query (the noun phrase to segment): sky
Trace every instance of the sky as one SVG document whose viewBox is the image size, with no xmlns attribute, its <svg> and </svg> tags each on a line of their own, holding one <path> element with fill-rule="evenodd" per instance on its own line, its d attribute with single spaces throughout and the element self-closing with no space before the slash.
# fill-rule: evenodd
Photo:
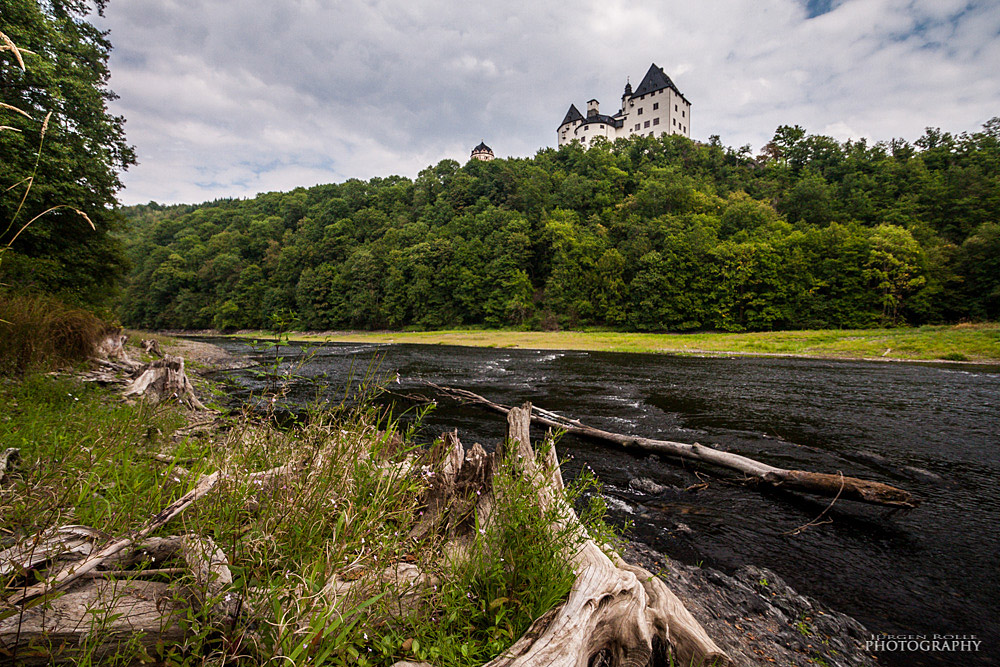
<svg viewBox="0 0 1000 667">
<path fill-rule="evenodd" d="M 652 62 L 663 68 L 692 105 L 691 137 L 700 141 L 718 134 L 725 145 L 760 150 L 780 124 L 801 125 L 810 133 L 846 139 L 917 139 L 928 126 L 952 132 L 975 131 L 1000 111 L 1000 3 L 995 0 L 655 0 L 508 0 L 502 3 L 432 0 L 112 0 L 97 24 L 111 31 L 112 112 L 125 117 L 128 141 L 136 147 L 139 163 L 125 172 L 122 203 L 193 203 L 395 173 L 414 178 L 421 169 L 449 158 L 464 163 L 475 145 L 484 140 L 499 157 L 528 157 L 556 142 L 556 130 L 571 102 L 583 109 L 590 98 L 600 99 L 603 114 L 616 112 L 627 77 L 636 86 Z"/>
</svg>

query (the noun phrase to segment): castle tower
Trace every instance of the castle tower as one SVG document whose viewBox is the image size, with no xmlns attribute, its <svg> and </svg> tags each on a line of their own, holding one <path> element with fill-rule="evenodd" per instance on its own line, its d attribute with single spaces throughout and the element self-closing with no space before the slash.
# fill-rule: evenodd
<svg viewBox="0 0 1000 667">
<path fill-rule="evenodd" d="M 588 100 L 586 117 L 572 104 L 557 129 L 557 145 L 562 146 L 577 140 L 586 148 L 599 136 L 611 141 L 618 139 L 642 136 L 651 138 L 666 135 L 680 135 L 690 138 L 691 104 L 661 67 L 653 63 L 635 90 L 628 79 L 621 98 L 621 108 L 612 116 L 601 114 L 597 99 Z"/>
<path fill-rule="evenodd" d="M 472 150 L 470 159 L 474 159 L 484 161 L 492 161 L 495 157 L 493 151 L 483 141 Z"/>
</svg>

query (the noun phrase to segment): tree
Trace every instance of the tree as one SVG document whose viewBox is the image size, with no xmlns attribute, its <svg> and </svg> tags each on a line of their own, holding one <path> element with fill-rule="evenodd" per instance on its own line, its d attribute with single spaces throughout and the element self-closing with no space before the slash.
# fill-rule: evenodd
<svg viewBox="0 0 1000 667">
<path fill-rule="evenodd" d="M 0 269 L 0 281 L 18 284 L 32 283 L 43 290 L 63 293 L 83 302 L 100 302 L 107 298 L 127 266 L 122 244 L 111 235 L 120 225 L 116 196 L 122 186 L 119 174 L 136 160 L 133 150 L 125 141 L 123 118 L 112 115 L 106 105 L 116 97 L 108 88 L 110 43 L 105 34 L 85 20 L 94 8 L 85 0 L 52 0 L 44 4 L 33 0 L 4 0 L 3 31 L 9 41 L 0 56 L 0 124 L 9 127 L 0 133 L 0 247 L 6 247 L 18 235 Z M 96 9 L 102 11 L 104 2 L 97 0 Z M 36 265 L 54 270 L 35 271 Z"/>
<path fill-rule="evenodd" d="M 882 315 L 884 323 L 895 325 L 900 324 L 900 312 L 907 296 L 925 283 L 925 277 L 919 274 L 921 249 L 918 243 L 909 231 L 892 225 L 881 224 L 872 232 L 872 248 L 866 268 L 866 272 L 872 282 L 872 287 L 880 293 L 883 309 Z"/>
</svg>

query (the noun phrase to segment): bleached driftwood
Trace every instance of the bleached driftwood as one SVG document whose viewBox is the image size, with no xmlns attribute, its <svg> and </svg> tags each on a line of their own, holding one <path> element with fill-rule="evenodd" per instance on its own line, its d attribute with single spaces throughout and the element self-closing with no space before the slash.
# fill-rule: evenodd
<svg viewBox="0 0 1000 667">
<path fill-rule="evenodd" d="M 142 339 L 140 344 L 144 352 L 158 358 L 162 358 L 164 356 L 158 341 L 154 339 Z"/>
<path fill-rule="evenodd" d="M 6 449 L 0 456 L 0 483 L 5 479 L 12 464 L 19 457 L 20 449 L 11 447 Z"/>
<path fill-rule="evenodd" d="M 616 554 L 608 555 L 588 537 L 572 509 L 562 500 L 562 480 L 553 446 L 544 457 L 537 456 L 529 441 L 531 404 L 508 410 L 508 438 L 490 455 L 477 445 L 465 452 L 454 433 L 443 438 L 423 520 L 415 527 L 415 536 L 435 530 L 451 533 L 454 541 L 461 542 L 464 529 L 485 524 L 503 498 L 498 498 L 491 482 L 505 461 L 515 461 L 519 474 L 531 480 L 542 508 L 555 508 L 558 518 L 554 530 L 572 530 L 580 536 L 572 554 L 568 554 L 577 577 L 567 601 L 535 621 L 529 629 L 510 649 L 484 667 L 584 667 L 595 664 L 635 667 L 645 667 L 656 659 L 665 660 L 668 651 L 673 653 L 679 664 L 729 664 L 728 658 L 664 584 L 644 569 L 628 565 Z M 402 660 L 395 667 L 415 665 Z"/>
<path fill-rule="evenodd" d="M 827 497 L 835 497 L 902 508 L 912 508 L 918 506 L 921 500 L 905 490 L 882 483 L 842 475 L 783 469 L 736 454 L 725 452 L 696 443 L 689 444 L 614 433 L 585 425 L 578 421 L 536 407 L 532 410 L 531 421 L 587 438 L 613 443 L 625 449 L 635 449 L 702 462 L 737 471 L 768 485 L 805 492 Z M 506 415 L 512 408 L 489 400 L 470 391 L 442 386 L 427 382 L 429 386 L 451 397 L 477 404 Z"/>
<path fill-rule="evenodd" d="M 89 555 L 93 550 L 93 543 L 101 537 L 100 532 L 86 526 L 74 525 L 66 525 L 48 530 L 0 552 L 0 576 L 5 576 L 32 569 L 38 565 L 57 559 L 76 558 Z"/>
<path fill-rule="evenodd" d="M 192 385 L 185 372 L 184 358 L 167 355 L 162 358 L 148 364 L 139 376 L 135 378 L 123 392 L 123 396 L 141 395 L 156 403 L 173 398 L 192 409 L 202 410 L 206 409 L 196 396 Z"/>
<path fill-rule="evenodd" d="M 100 563 L 109 569 L 89 569 L 61 594 L 40 605 L 28 605 L 18 613 L 0 620 L 0 654 L 16 657 L 16 664 L 49 664 L 74 660 L 74 651 L 86 645 L 97 660 L 115 655 L 123 644 L 138 642 L 150 649 L 160 643 L 183 640 L 184 630 L 179 622 L 186 607 L 210 605 L 209 617 L 221 624 L 232 622 L 240 603 L 239 596 L 227 592 L 233 582 L 226 557 L 209 537 L 185 535 L 150 539 L 146 542 L 107 557 Z M 65 526 L 52 531 L 47 543 L 58 542 L 51 537 L 80 536 L 89 542 L 98 532 L 82 526 Z M 66 558 L 72 555 L 69 551 L 42 550 L 34 547 L 30 542 L 17 548 L 31 553 L 30 567 L 39 566 L 41 556 Z M 142 561 L 163 563 L 181 559 L 187 567 L 132 570 Z M 192 574 L 194 588 L 185 579 L 183 584 L 176 582 L 177 576 Z M 148 577 L 175 579 L 170 583 L 143 580 Z"/>
</svg>

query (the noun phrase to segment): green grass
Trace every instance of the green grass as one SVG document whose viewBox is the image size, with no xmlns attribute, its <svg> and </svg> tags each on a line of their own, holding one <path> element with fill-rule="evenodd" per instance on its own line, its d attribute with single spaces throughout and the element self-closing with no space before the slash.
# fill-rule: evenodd
<svg viewBox="0 0 1000 667">
<path fill-rule="evenodd" d="M 484 663 L 510 646 L 538 616 L 567 596 L 574 577 L 565 557 L 575 536 L 550 531 L 551 517 L 541 511 L 529 482 L 512 474 L 499 474 L 494 481 L 504 499 L 488 524 L 476 526 L 463 558 L 445 556 L 443 540 L 435 535 L 415 542 L 408 534 L 422 513 L 421 498 L 429 476 L 407 472 L 421 469 L 427 451 L 409 444 L 371 407 L 312 412 L 308 421 L 283 430 L 249 414 L 232 416 L 227 429 L 197 439 L 176 435 L 187 419 L 177 407 L 127 403 L 107 390 L 69 378 L 36 374 L 0 383 L 0 449 L 20 448 L 19 463 L 0 494 L 0 537 L 9 544 L 61 524 L 84 524 L 103 531 L 110 541 L 144 525 L 154 513 L 191 489 L 200 475 L 221 469 L 228 477 L 215 491 L 155 533 L 161 535 L 195 533 L 212 537 L 227 556 L 235 581 L 233 589 L 246 600 L 242 622 L 221 628 L 208 616 L 211 605 L 189 611 L 183 622 L 190 631 L 186 643 L 160 647 L 157 658 L 168 665 L 247 664 L 389 665 L 401 659 L 429 660 L 442 667 L 464 667 Z M 401 613 L 396 594 L 377 576 L 385 566 L 402 561 L 415 563 L 438 583 L 421 591 L 412 610 Z M 254 483 L 246 474 L 297 461 L 311 463 L 273 483 Z M 350 592 L 334 599 L 323 589 L 333 577 L 355 582 Z M 15 573 L 0 582 L 7 590 L 28 583 L 33 575 Z M 138 641 L 122 646 L 121 661 L 143 654 Z M 101 659 L 84 649 L 73 657 L 79 665 Z M 175 465 L 153 460 L 151 453 L 172 455 Z M 596 532 L 606 531 L 598 511 L 593 524 Z"/>
<path fill-rule="evenodd" d="M 420 332 L 364 332 L 290 333 L 290 340 L 306 341 L 439 344 L 505 348 L 549 349 L 709 355 L 742 354 L 923 361 L 939 360 L 985 362 L 1000 361 L 1000 324 L 961 324 L 950 326 L 930 326 L 890 329 L 790 331 L 746 333 L 649 334 L 600 331 L 565 331 L 555 332 L 521 331 L 458 330 Z"/>
</svg>

